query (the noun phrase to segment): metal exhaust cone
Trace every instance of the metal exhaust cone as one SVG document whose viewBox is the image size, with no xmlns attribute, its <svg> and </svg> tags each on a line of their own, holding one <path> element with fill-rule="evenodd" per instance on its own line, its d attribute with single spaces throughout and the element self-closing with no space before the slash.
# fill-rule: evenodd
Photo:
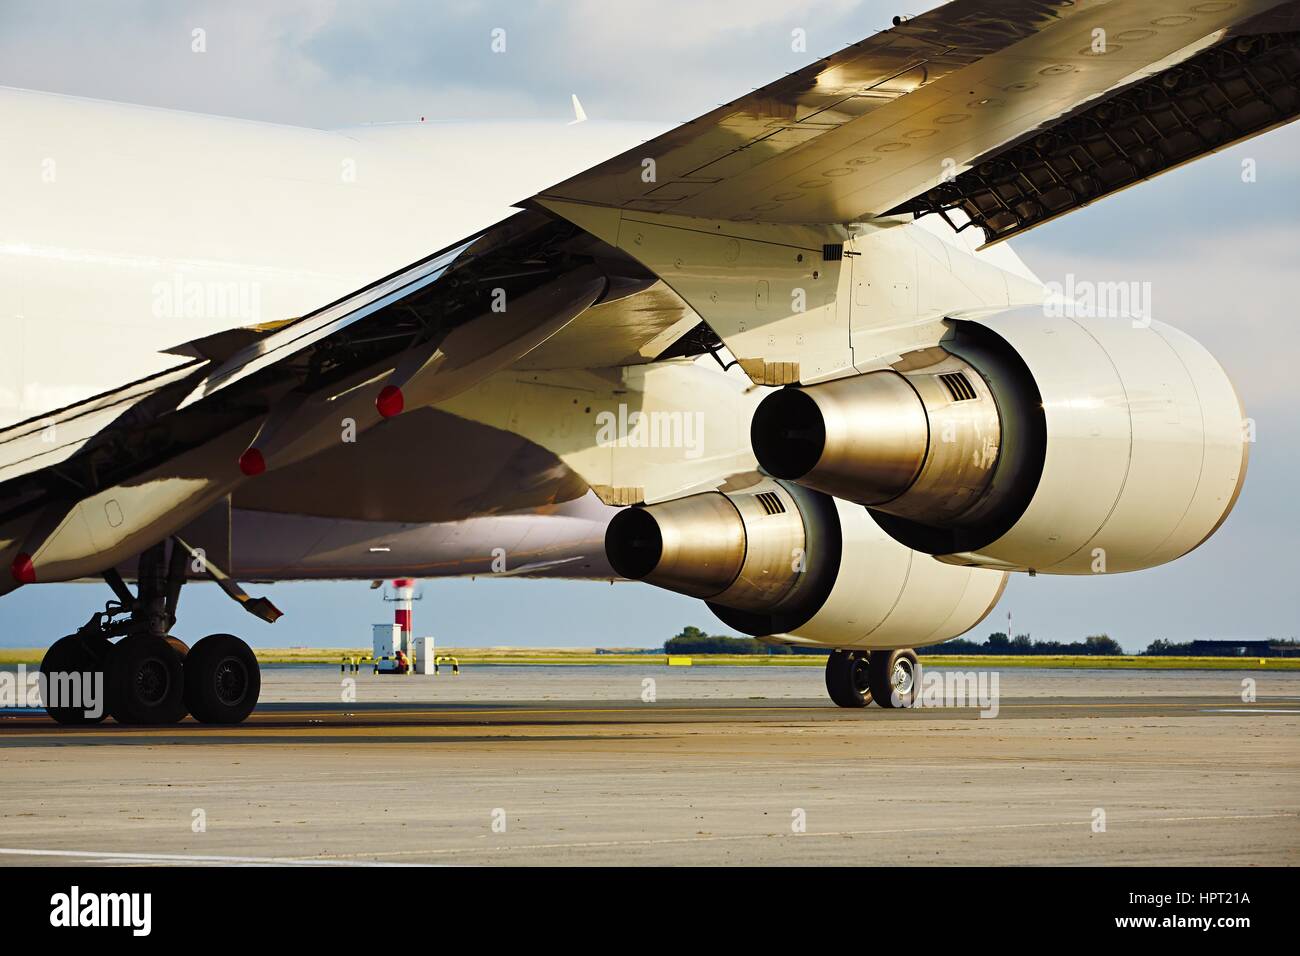
<svg viewBox="0 0 1300 956">
<path fill-rule="evenodd" d="M 608 527 L 605 540 L 607 556 L 613 568 L 621 577 L 645 582 L 690 596 L 707 598 L 724 592 L 739 575 L 746 554 L 746 538 L 744 524 L 737 510 L 723 494 L 710 492 L 654 505 L 629 508 L 616 515 Z"/>
</svg>

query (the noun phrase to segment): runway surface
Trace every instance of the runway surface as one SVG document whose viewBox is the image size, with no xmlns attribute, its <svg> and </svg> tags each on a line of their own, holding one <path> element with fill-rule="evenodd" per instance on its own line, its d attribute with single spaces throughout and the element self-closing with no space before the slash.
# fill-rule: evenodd
<svg viewBox="0 0 1300 956">
<path fill-rule="evenodd" d="M 820 670 L 801 668 L 667 668 L 649 663 L 643 667 L 482 667 L 458 677 L 375 677 L 363 672 L 349 688 L 335 668 L 268 668 L 259 712 L 240 727 L 58 727 L 40 715 L 0 712 L 0 865 L 311 862 L 326 865 L 369 863 L 538 864 L 1296 864 L 1300 857 L 1300 677 L 1260 672 L 1112 672 L 1002 671 L 996 717 L 981 717 L 979 707 L 843 711 L 822 698 Z M 1255 680 L 1256 700 L 1242 701 L 1242 680 Z"/>
</svg>

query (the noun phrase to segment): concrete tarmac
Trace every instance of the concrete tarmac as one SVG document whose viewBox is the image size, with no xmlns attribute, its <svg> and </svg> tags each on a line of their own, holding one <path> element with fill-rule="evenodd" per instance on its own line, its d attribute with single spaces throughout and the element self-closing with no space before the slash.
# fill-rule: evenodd
<svg viewBox="0 0 1300 956">
<path fill-rule="evenodd" d="M 325 865 L 368 863 L 534 864 L 1101 864 L 1243 865 L 1300 863 L 1300 676 L 1266 672 L 1001 671 L 997 717 L 981 717 L 979 707 L 841 710 L 825 700 L 820 669 L 756 667 L 670 669 L 648 661 L 645 667 L 478 667 L 454 677 L 375 677 L 363 671 L 350 686 L 330 667 L 266 668 L 262 704 L 246 725 L 60 728 L 39 714 L 0 712 L 0 865 L 308 862 Z M 1244 679 L 1255 680 L 1256 700 L 1241 699 Z"/>
</svg>

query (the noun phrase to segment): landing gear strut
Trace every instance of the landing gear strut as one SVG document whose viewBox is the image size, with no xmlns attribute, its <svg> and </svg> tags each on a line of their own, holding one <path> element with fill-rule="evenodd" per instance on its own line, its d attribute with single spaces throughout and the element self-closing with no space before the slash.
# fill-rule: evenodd
<svg viewBox="0 0 1300 956">
<path fill-rule="evenodd" d="M 841 707 L 854 708 L 865 707 L 874 701 L 880 706 L 887 708 L 904 708 L 913 706 L 917 698 L 920 672 L 917 656 L 911 649 L 865 651 L 835 650 L 828 655 L 825 676 L 827 690 L 833 702 Z"/>
<path fill-rule="evenodd" d="M 249 646 L 231 634 L 210 635 L 191 648 L 169 633 L 176 621 L 176 609 L 191 551 L 176 538 L 168 558 L 164 542 L 153 546 L 139 557 L 137 590 L 134 596 L 115 568 L 103 575 L 117 598 L 96 614 L 75 634 L 60 639 L 47 651 L 41 665 L 51 699 L 46 702 L 47 713 L 60 724 L 94 724 L 110 713 L 121 724 L 171 724 L 182 720 L 188 711 L 201 723 L 236 723 L 245 719 L 256 705 L 260 690 L 260 669 Z M 74 703 L 60 698 L 53 688 L 67 689 L 70 675 L 81 675 L 90 690 Z M 87 697 L 96 687 L 102 689 L 104 699 L 91 708 Z"/>
</svg>

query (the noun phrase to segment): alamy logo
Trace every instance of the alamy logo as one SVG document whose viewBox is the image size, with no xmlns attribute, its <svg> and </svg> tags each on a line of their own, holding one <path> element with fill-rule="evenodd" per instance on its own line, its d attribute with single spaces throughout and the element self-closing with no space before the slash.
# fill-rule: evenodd
<svg viewBox="0 0 1300 956">
<path fill-rule="evenodd" d="M 597 444 L 602 447 L 661 448 L 683 448 L 687 459 L 698 459 L 703 453 L 704 412 L 660 411 L 642 412 L 629 410 L 627 404 L 619 404 L 618 412 L 602 411 L 596 415 L 597 432 L 596 437 Z"/>
<path fill-rule="evenodd" d="M 25 665 L 19 665 L 14 672 L 0 671 L 0 707 L 21 708 L 46 708 L 82 710 L 88 719 L 97 719 L 104 713 L 104 676 L 102 672 L 54 672 L 47 674 L 38 670 L 29 672 Z"/>
<path fill-rule="evenodd" d="M 261 283 L 245 281 L 209 281 L 189 279 L 177 272 L 169 282 L 161 281 L 153 285 L 152 313 L 158 319 L 202 319 L 256 322 L 261 320 Z"/>
<path fill-rule="evenodd" d="M 1150 326 L 1153 319 L 1151 282 L 1129 281 L 1100 282 L 1078 279 L 1072 274 L 1067 274 L 1065 283 L 1049 282 L 1045 284 L 1043 308 L 1046 316 L 1050 318 L 1129 318 L 1135 327 L 1144 328 Z"/>
<path fill-rule="evenodd" d="M 981 718 L 997 718 L 1000 708 L 1000 672 L 994 671 L 969 672 L 928 670 L 922 669 L 912 707 L 941 707 L 956 708 L 979 707 Z"/>
<path fill-rule="evenodd" d="M 151 894 L 147 892 L 139 893 L 82 893 L 77 885 L 73 885 L 68 893 L 56 893 L 51 898 L 50 925 L 61 928 L 92 927 L 130 927 L 134 936 L 148 936 L 151 931 Z"/>
</svg>

